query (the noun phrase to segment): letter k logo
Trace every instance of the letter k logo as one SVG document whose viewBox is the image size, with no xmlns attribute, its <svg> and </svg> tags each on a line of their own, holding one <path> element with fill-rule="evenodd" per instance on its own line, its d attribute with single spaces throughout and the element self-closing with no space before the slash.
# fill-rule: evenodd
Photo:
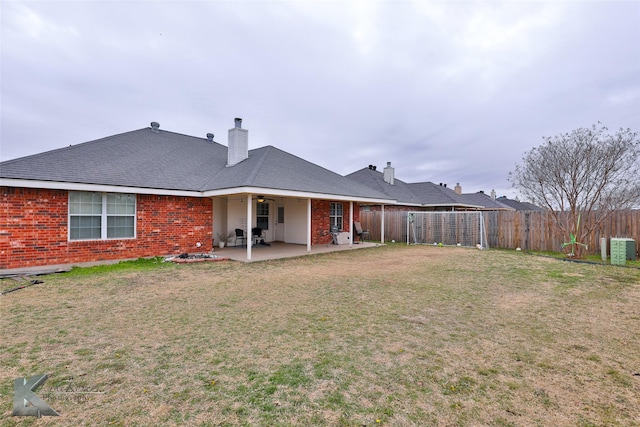
<svg viewBox="0 0 640 427">
<path fill-rule="evenodd" d="M 14 401 L 13 416 L 34 416 L 38 417 L 45 416 L 58 416 L 60 415 L 34 393 L 34 390 L 44 383 L 48 377 L 46 373 L 28 378 L 17 378 L 14 382 Z"/>
</svg>

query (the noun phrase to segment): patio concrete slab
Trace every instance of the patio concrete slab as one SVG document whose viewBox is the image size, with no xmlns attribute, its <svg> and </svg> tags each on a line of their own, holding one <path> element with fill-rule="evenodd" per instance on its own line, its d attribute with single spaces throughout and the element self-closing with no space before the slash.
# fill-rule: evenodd
<svg viewBox="0 0 640 427">
<path fill-rule="evenodd" d="M 222 257 L 227 257 L 236 261 L 247 262 L 251 262 L 312 255 L 323 253 L 353 250 L 376 247 L 382 245 L 381 243 L 367 242 L 361 242 L 350 245 L 315 245 L 311 246 L 311 251 L 307 252 L 307 245 L 292 244 L 277 242 L 272 242 L 269 246 L 257 245 L 252 247 L 251 255 L 251 259 L 247 260 L 247 254 L 246 247 L 236 247 L 214 248 L 213 254 Z"/>
</svg>

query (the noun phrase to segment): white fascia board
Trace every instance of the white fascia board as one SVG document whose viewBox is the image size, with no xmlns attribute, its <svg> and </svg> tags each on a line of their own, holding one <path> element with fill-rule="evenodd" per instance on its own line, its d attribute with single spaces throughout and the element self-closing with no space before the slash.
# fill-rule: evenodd
<svg viewBox="0 0 640 427">
<path fill-rule="evenodd" d="M 474 209 L 484 208 L 484 206 L 478 205 L 473 205 L 458 203 L 445 204 L 439 203 L 441 204 L 423 204 L 419 206 L 428 207 L 451 207 L 472 208 L 476 208 Z"/>
<path fill-rule="evenodd" d="M 299 192 L 288 190 L 268 189 L 256 187 L 239 187 L 201 192 L 202 191 L 193 191 L 135 187 L 94 184 L 19 179 L 5 178 L 0 178 L 0 186 L 10 187 L 37 188 L 74 191 L 86 191 L 143 194 L 194 197 L 211 197 L 244 194 L 262 194 L 272 196 L 335 200 L 377 204 L 396 204 L 395 200 L 358 197 L 305 192 Z"/>
<path fill-rule="evenodd" d="M 344 201 L 350 201 L 374 204 L 388 204 L 395 205 L 397 201 L 389 199 L 382 199 L 361 197 L 330 194 L 297 191 L 276 189 L 268 189 L 257 187 L 235 187 L 233 188 L 207 191 L 202 193 L 205 197 L 227 196 L 231 195 L 244 194 L 262 195 L 274 197 L 282 197 L 303 198 Z"/>
<path fill-rule="evenodd" d="M 80 191 L 106 192 L 119 193 L 147 194 L 156 195 L 179 196 L 192 197 L 202 197 L 202 193 L 197 191 L 174 190 L 149 188 L 133 187 L 93 184 L 76 183 L 49 181 L 43 181 L 5 178 L 0 178 L 0 186 L 11 187 L 36 188 L 59 190 Z"/>
</svg>

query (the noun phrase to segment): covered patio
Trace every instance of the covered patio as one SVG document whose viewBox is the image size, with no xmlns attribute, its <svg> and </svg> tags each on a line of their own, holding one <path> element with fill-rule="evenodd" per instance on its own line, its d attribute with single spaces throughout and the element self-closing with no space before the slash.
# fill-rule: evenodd
<svg viewBox="0 0 640 427">
<path fill-rule="evenodd" d="M 307 248 L 307 245 L 276 242 L 271 242 L 269 246 L 259 245 L 252 246 L 252 252 L 251 259 L 247 259 L 247 254 L 246 247 L 230 247 L 220 248 L 216 247 L 213 254 L 222 257 L 226 257 L 236 261 L 249 262 L 313 255 L 324 253 L 353 250 L 377 247 L 384 244 L 373 242 L 360 242 L 349 245 L 312 245 L 310 252 Z"/>
<path fill-rule="evenodd" d="M 247 188 L 247 192 L 237 193 L 237 189 L 223 190 L 212 196 L 213 238 L 213 248 L 216 254 L 234 259 L 245 261 L 260 260 L 304 255 L 303 251 L 314 253 L 338 250 L 346 250 L 347 243 L 354 238 L 353 228 L 359 220 L 359 211 L 362 204 L 380 204 L 383 213 L 387 200 L 367 197 L 274 190 L 262 193 L 259 188 Z M 271 244 L 284 245 L 282 248 L 257 245 L 246 245 L 254 240 L 253 229 L 260 230 L 258 240 Z M 333 238 L 340 241 L 339 249 L 332 249 L 326 246 Z M 384 214 L 380 218 L 381 242 L 384 243 Z M 226 243 L 224 251 L 220 251 L 218 245 L 221 241 Z M 242 247 L 243 254 L 236 253 Z M 330 231 L 335 225 L 337 232 Z M 359 243 L 352 243 L 357 247 Z"/>
</svg>

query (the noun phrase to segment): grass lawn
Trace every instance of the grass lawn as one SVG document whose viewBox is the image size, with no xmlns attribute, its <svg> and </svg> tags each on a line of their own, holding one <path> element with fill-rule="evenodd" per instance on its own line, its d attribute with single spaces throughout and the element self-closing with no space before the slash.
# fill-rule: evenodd
<svg viewBox="0 0 640 427">
<path fill-rule="evenodd" d="M 48 426 L 109 425 L 122 426 L 184 425 L 317 426 L 640 426 L 640 269 L 574 263 L 513 252 L 392 245 L 384 247 L 249 264 L 226 262 L 180 265 L 150 261 L 38 277 L 45 282 L 0 297 L 0 425 Z M 13 379 L 47 372 L 50 378 L 38 392 L 62 417 L 28 418 L 12 417 Z M 20 285 L 12 279 L 2 279 L 0 291 Z"/>
</svg>

